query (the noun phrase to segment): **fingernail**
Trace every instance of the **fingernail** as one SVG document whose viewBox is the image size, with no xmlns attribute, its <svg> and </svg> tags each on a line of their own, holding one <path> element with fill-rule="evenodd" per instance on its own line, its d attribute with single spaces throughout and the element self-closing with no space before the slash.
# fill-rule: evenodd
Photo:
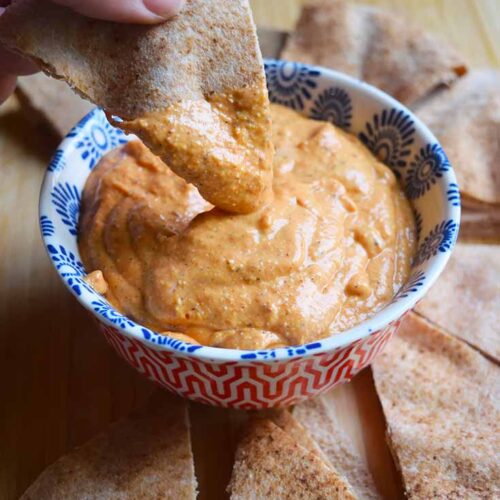
<svg viewBox="0 0 500 500">
<path fill-rule="evenodd" d="M 167 19 L 178 13 L 184 4 L 184 0 L 143 0 L 146 8 L 154 14 L 166 19 Z"/>
</svg>

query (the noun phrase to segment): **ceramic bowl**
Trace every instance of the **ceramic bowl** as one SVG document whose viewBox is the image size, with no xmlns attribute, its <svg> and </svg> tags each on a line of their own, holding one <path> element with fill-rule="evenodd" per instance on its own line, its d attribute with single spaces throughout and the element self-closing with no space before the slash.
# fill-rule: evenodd
<svg viewBox="0 0 500 500">
<path fill-rule="evenodd" d="M 455 176 L 447 157 L 436 139 L 420 120 L 400 103 L 374 87 L 335 71 L 303 64 L 269 60 L 265 63 L 270 99 L 317 119 L 328 120 L 354 134 L 394 171 L 402 184 L 414 210 L 418 235 L 418 247 L 410 277 L 388 305 L 368 320 L 347 331 L 303 345 L 277 349 L 248 351 L 192 345 L 160 335 L 122 315 L 82 280 L 85 273 L 78 251 L 77 234 L 81 198 L 86 179 L 101 157 L 109 151 L 131 139 L 108 123 L 102 110 L 94 109 L 75 126 L 58 148 L 47 170 L 40 198 L 40 226 L 47 252 L 63 282 L 82 305 L 95 317 L 107 340 L 123 358 L 141 373 L 165 388 L 193 400 L 226 407 L 253 409 L 290 405 L 315 396 L 351 378 L 370 363 L 394 334 L 401 319 L 427 291 L 444 268 L 456 239 L 460 216 L 460 198 Z"/>
</svg>

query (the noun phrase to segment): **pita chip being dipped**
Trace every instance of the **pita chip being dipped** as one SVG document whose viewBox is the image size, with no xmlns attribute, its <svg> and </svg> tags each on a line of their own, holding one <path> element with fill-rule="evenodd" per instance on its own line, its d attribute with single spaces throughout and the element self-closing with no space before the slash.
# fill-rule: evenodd
<svg viewBox="0 0 500 500">
<path fill-rule="evenodd" d="M 116 116 L 123 120 L 114 122 L 127 131 L 135 133 L 179 175 L 196 186 L 204 198 L 220 208 L 239 213 L 251 212 L 264 204 L 271 195 L 273 149 L 270 135 L 270 112 L 262 60 L 248 0 L 188 0 L 179 15 L 159 25 L 130 25 L 90 19 L 47 0 L 19 0 L 9 6 L 0 19 L 0 41 L 13 50 L 37 62 L 51 76 L 64 80 L 78 93 L 103 108 L 111 116 Z"/>
<path fill-rule="evenodd" d="M 403 322 L 396 336 L 372 365 L 375 384 L 387 422 L 387 436 L 396 464 L 401 472 L 407 497 L 411 499 L 449 498 L 486 499 L 500 497 L 500 463 L 498 459 L 500 448 L 500 388 L 499 367 L 463 342 L 445 333 L 414 313 L 410 313 Z"/>
<path fill-rule="evenodd" d="M 22 500 L 148 499 L 187 500 L 195 499 L 197 486 L 191 449 L 190 435 L 186 401 L 162 392 L 154 394 L 146 406 L 128 418 L 111 426 L 109 430 L 99 435 L 61 458 L 43 472 L 21 497 Z"/>
<path fill-rule="evenodd" d="M 452 88 L 438 92 L 419 106 L 416 111 L 418 115 L 437 137 L 447 154 L 456 174 L 461 191 L 465 198 L 464 202 L 467 206 L 467 198 L 493 204 L 500 204 L 500 71 L 490 70 L 478 70 L 472 72 L 455 84 Z"/>
<path fill-rule="evenodd" d="M 485 244 L 465 244 L 459 243 L 454 250 L 446 267 L 437 281 L 417 305 L 415 310 L 419 313 L 450 333 L 462 339 L 500 362 L 500 246 Z"/>
<path fill-rule="evenodd" d="M 351 75 L 372 84 L 390 94 L 403 103 L 410 104 L 428 94 L 437 87 L 448 84 L 467 71 L 464 61 L 451 47 L 434 35 L 426 32 L 404 19 L 381 9 L 335 0 L 312 0 L 305 5 L 295 31 L 290 37 L 281 55 L 283 59 L 325 66 Z"/>
<path fill-rule="evenodd" d="M 250 425 L 237 450 L 231 481 L 228 489 L 232 500 L 261 499 L 292 499 L 296 498 L 334 500 L 339 499 L 356 499 L 345 479 L 338 475 L 331 466 L 323 461 L 317 454 L 306 449 L 281 428 L 269 419 L 256 419 Z"/>
</svg>

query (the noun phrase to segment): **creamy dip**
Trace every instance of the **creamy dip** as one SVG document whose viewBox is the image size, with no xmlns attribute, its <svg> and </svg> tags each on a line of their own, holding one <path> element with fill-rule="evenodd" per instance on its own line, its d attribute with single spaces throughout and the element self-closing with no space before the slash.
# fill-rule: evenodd
<svg viewBox="0 0 500 500">
<path fill-rule="evenodd" d="M 79 233 L 80 250 L 87 271 L 102 271 L 106 286 L 100 282 L 110 302 L 119 310 L 136 321 L 159 332 L 192 342 L 219 347 L 249 349 L 301 344 L 340 332 L 366 319 L 389 302 L 408 276 L 415 245 L 414 222 L 410 206 L 390 169 L 375 158 L 355 136 L 348 134 L 329 123 L 308 119 L 285 107 L 272 105 L 274 157 L 273 199 L 257 211 L 247 214 L 230 214 L 207 203 L 195 188 L 176 175 L 139 142 L 132 142 L 108 154 L 91 173 L 85 187 Z"/>
<path fill-rule="evenodd" d="M 264 86 L 247 88 L 221 94 L 215 94 L 203 100 L 181 101 L 163 110 L 153 112 L 135 120 L 119 122 L 120 127 L 141 137 L 147 146 L 165 162 L 178 175 L 198 188 L 203 197 L 217 207 L 233 213 L 250 213 L 260 208 L 272 199 L 272 165 L 273 151 L 270 133 L 271 123 L 267 90 Z"/>
</svg>

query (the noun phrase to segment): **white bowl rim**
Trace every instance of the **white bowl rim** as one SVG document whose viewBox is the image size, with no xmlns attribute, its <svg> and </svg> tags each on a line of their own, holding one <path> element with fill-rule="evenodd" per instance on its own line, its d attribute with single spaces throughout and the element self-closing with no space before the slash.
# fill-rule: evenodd
<svg viewBox="0 0 500 500">
<path fill-rule="evenodd" d="M 57 270 L 58 274 L 65 285 L 81 304 L 99 321 L 119 331 L 127 337 L 146 344 L 152 349 L 168 352 L 178 356 L 213 362 L 232 362 L 240 364 L 267 364 L 315 356 L 346 347 L 362 339 L 367 338 L 384 329 L 399 319 L 407 312 L 424 296 L 443 270 L 448 261 L 456 241 L 456 236 L 449 251 L 436 255 L 426 272 L 426 278 L 422 286 L 415 292 L 392 303 L 352 328 L 302 345 L 270 349 L 246 350 L 203 346 L 192 352 L 182 351 L 167 345 L 160 345 L 140 336 L 126 326 L 123 327 L 113 323 L 93 310 L 89 301 L 75 293 Z M 309 69 L 321 71 L 321 76 L 348 87 L 363 91 L 370 99 L 380 102 L 385 106 L 397 107 L 407 113 L 414 123 L 416 133 L 421 135 L 427 143 L 441 144 L 427 127 L 412 111 L 395 99 L 379 89 L 365 82 L 331 69 L 298 62 Z M 458 235 L 460 220 L 460 205 L 454 205 L 447 199 L 445 191 L 441 189 L 446 217 L 456 221 L 457 227 L 454 235 Z M 48 202 L 50 193 L 52 187 L 47 169 L 40 192 L 39 215 L 43 214 L 43 209 Z M 442 175 L 448 182 L 458 184 L 452 167 Z M 71 130 L 75 130 L 100 109 L 94 108 Z M 63 151 L 68 149 L 71 143 L 77 140 L 78 136 L 71 138 L 69 143 L 64 144 L 68 139 L 67 135 L 59 146 Z M 48 253 L 48 242 L 42 232 L 43 241 Z M 241 356 L 260 353 L 255 359 Z M 320 348 L 307 348 L 321 342 Z M 266 60 L 266 62 L 289 62 L 280 60 Z M 262 357 L 262 353 L 272 353 L 272 356 Z M 193 344 L 183 344 L 188 347 Z"/>
</svg>

